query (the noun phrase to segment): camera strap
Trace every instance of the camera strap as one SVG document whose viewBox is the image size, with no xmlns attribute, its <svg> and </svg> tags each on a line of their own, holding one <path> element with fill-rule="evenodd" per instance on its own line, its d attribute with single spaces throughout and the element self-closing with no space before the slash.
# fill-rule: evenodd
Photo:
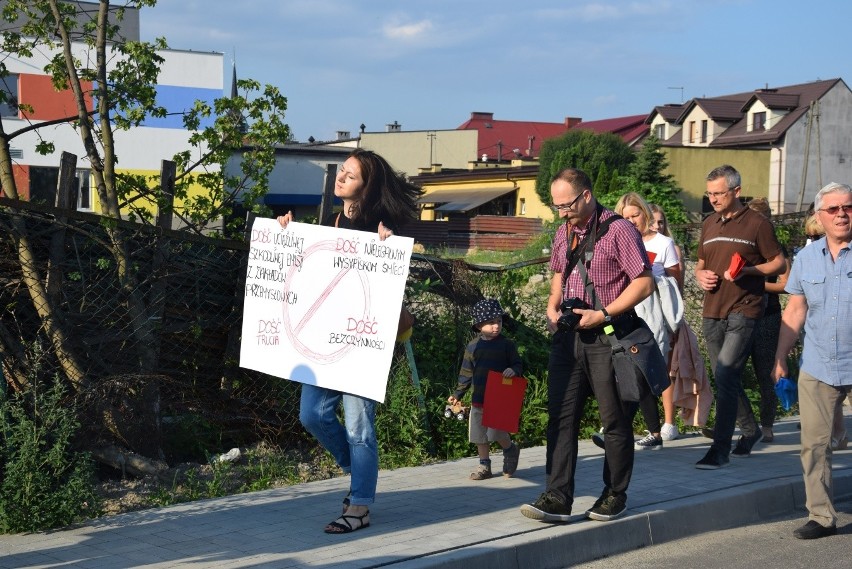
<svg viewBox="0 0 852 569">
<path fill-rule="evenodd" d="M 584 264 L 581 264 L 577 267 L 584 280 L 586 291 L 593 300 L 596 311 L 603 308 L 595 292 L 594 286 L 589 277 Z M 623 347 L 614 339 L 614 328 L 612 323 L 607 323 L 603 329 L 614 350 L 612 351 L 623 350 Z"/>
<path fill-rule="evenodd" d="M 578 265 L 590 267 L 593 256 L 596 241 L 605 235 L 608 230 L 610 225 L 615 221 L 623 217 L 615 213 L 610 218 L 600 221 L 604 208 L 599 202 L 596 206 L 595 218 L 590 221 L 592 224 L 587 233 L 581 241 L 570 246 L 566 248 L 566 266 L 563 272 L 563 287 L 574 267 Z M 592 288 L 590 295 L 593 301 L 598 302 Z M 566 239 L 574 239 L 576 234 L 570 232 Z M 583 269 L 584 280 L 588 282 L 588 276 Z M 583 262 L 579 263 L 582 258 Z"/>
<path fill-rule="evenodd" d="M 569 250 L 565 275 L 569 275 L 572 269 L 577 266 L 584 283 L 587 294 L 591 298 L 596 311 L 603 308 L 596 293 L 594 285 L 589 276 L 587 265 L 590 269 L 596 241 L 605 235 L 612 223 L 619 219 L 623 219 L 621 215 L 615 214 L 601 222 L 600 217 L 603 212 L 603 207 L 597 203 L 594 225 L 589 228 L 589 232 L 583 241 L 582 245 Z M 613 324 L 609 323 L 603 328 L 614 349 L 621 349 L 620 344 L 613 338 L 614 330 Z M 583 260 L 582 264 L 579 261 L 582 254 Z M 587 250 L 590 243 L 592 247 Z M 579 248 L 579 253 L 575 253 Z"/>
</svg>

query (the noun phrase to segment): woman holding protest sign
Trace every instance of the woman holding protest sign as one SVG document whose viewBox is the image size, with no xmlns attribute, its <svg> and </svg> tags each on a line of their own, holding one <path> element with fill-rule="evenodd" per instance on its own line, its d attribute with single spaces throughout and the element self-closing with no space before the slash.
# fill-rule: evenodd
<svg viewBox="0 0 852 569">
<path fill-rule="evenodd" d="M 348 533 L 370 526 L 369 505 L 374 502 L 378 475 L 378 447 L 375 430 L 376 401 L 362 397 L 309 384 L 302 384 L 299 419 L 303 425 L 333 457 L 344 472 L 351 474 L 350 491 L 343 501 L 343 513 L 325 527 L 325 533 Z M 423 192 L 392 169 L 384 158 L 369 150 L 355 149 L 340 168 L 336 177 L 334 193 L 343 203 L 342 210 L 323 219 L 322 225 L 362 231 L 377 232 L 381 241 L 392 235 L 396 229 L 418 216 L 417 199 Z M 283 228 L 293 219 L 292 212 L 277 218 Z M 337 410 L 342 403 L 344 423 L 339 422 Z"/>
</svg>

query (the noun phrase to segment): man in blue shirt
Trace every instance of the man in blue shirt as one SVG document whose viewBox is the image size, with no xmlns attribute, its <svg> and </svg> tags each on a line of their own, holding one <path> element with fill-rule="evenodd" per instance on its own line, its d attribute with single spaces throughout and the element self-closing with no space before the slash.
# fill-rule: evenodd
<svg viewBox="0 0 852 569">
<path fill-rule="evenodd" d="M 834 416 L 843 400 L 852 390 L 852 255 L 849 248 L 852 235 L 852 187 L 832 182 L 820 190 L 815 199 L 815 209 L 826 235 L 800 251 L 796 257 L 785 290 L 791 294 L 783 316 L 773 375 L 775 381 L 787 374 L 787 357 L 804 326 L 805 333 L 798 383 L 801 424 L 801 454 L 809 522 L 794 531 L 794 536 L 801 539 L 813 539 L 836 534 L 837 514 L 832 501 L 832 456 L 831 435 Z"/>
</svg>

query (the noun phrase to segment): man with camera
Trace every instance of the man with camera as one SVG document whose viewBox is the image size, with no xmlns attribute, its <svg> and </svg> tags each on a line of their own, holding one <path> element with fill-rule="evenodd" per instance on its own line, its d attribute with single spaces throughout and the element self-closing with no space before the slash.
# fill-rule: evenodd
<svg viewBox="0 0 852 569">
<path fill-rule="evenodd" d="M 620 338 L 642 324 L 632 309 L 652 292 L 654 283 L 648 258 L 640 235 L 633 225 L 598 203 L 592 193 L 591 179 L 582 170 L 567 168 L 556 174 L 551 181 L 552 207 L 565 222 L 558 230 L 553 243 L 550 268 L 553 272 L 547 310 L 547 327 L 553 335 L 548 372 L 548 415 L 546 465 L 546 490 L 535 502 L 521 506 L 523 516 L 545 522 L 569 522 L 574 495 L 574 477 L 577 459 L 579 428 L 586 400 L 592 394 L 598 401 L 601 423 L 605 431 L 604 491 L 585 516 L 595 520 L 606 521 L 620 517 L 626 509 L 626 493 L 633 469 L 634 451 L 632 420 L 635 404 L 622 403 L 615 380 L 612 361 L 612 345 L 607 337 L 608 330 Z"/>
</svg>

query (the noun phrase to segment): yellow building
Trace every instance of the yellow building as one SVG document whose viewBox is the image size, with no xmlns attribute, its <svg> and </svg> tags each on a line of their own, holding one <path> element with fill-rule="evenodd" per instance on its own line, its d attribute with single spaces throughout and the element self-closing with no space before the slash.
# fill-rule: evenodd
<svg viewBox="0 0 852 569">
<path fill-rule="evenodd" d="M 434 221 L 474 217 L 478 215 L 495 215 L 552 220 L 553 214 L 549 207 L 541 201 L 534 189 L 539 168 L 537 160 L 517 159 L 510 162 L 489 161 L 470 161 L 466 169 L 444 169 L 439 165 L 420 169 L 418 175 L 411 177 L 411 182 L 421 187 L 425 193 L 419 201 L 422 205 L 421 220 Z"/>
</svg>

